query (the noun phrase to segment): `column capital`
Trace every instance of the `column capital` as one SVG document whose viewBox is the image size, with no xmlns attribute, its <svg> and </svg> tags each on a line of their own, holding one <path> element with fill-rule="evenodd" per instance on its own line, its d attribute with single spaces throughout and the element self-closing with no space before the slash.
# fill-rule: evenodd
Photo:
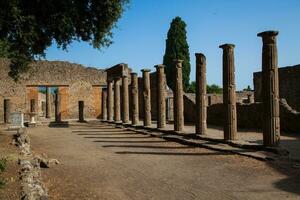
<svg viewBox="0 0 300 200">
<path fill-rule="evenodd" d="M 280 33 L 278 31 L 271 30 L 267 31 L 261 32 L 256 35 L 259 37 L 271 37 L 276 36 Z"/>
<path fill-rule="evenodd" d="M 114 80 L 115 83 L 121 80 L 121 78 L 119 77 L 115 77 Z"/>
<path fill-rule="evenodd" d="M 176 64 L 180 64 L 184 61 L 181 59 L 173 59 L 173 62 Z"/>
<path fill-rule="evenodd" d="M 150 72 L 151 70 L 147 68 L 145 68 L 140 71 L 142 72 Z"/>
<path fill-rule="evenodd" d="M 205 59 L 205 55 L 202 53 L 195 53 L 195 55 L 198 59 L 198 56 L 200 58 L 204 57 Z"/>
<path fill-rule="evenodd" d="M 204 54 L 200 53 L 195 53 L 196 58 L 199 62 L 200 61 L 201 64 L 206 62 L 206 58 Z"/>
<path fill-rule="evenodd" d="M 158 69 L 159 68 L 165 68 L 165 65 L 161 64 L 153 66 Z"/>
<path fill-rule="evenodd" d="M 264 45 L 265 44 L 275 44 L 276 42 L 276 37 L 279 33 L 278 31 L 274 31 L 270 30 L 272 31 L 265 31 L 257 34 L 258 37 L 262 37 Z"/>
<path fill-rule="evenodd" d="M 135 72 L 131 72 L 130 75 L 133 76 L 137 76 L 137 73 Z"/>
<path fill-rule="evenodd" d="M 220 44 L 219 48 L 226 49 L 232 49 L 236 46 L 234 44 L 226 43 L 221 45 Z"/>
</svg>

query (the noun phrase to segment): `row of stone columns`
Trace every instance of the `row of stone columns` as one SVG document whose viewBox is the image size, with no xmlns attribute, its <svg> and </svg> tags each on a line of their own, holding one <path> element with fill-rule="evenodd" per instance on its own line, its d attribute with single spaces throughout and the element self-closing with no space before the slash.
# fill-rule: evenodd
<svg viewBox="0 0 300 200">
<path fill-rule="evenodd" d="M 263 103 L 264 123 L 263 125 L 264 145 L 269 146 L 278 145 L 280 137 L 279 106 L 278 71 L 276 37 L 278 32 L 274 31 L 268 31 L 257 34 L 263 39 L 262 73 Z M 225 111 L 224 128 L 224 140 L 237 140 L 237 119 L 236 96 L 235 74 L 234 55 L 234 44 L 224 44 L 219 46 L 223 51 L 223 103 Z M 103 102 L 107 100 L 107 118 L 104 114 L 103 120 L 113 121 L 113 110 L 114 112 L 114 121 L 118 123 L 129 123 L 129 119 L 128 76 L 122 76 L 122 97 L 123 101 L 122 108 L 122 122 L 120 114 L 120 78 L 114 79 L 114 92 L 112 81 L 108 81 L 107 97 L 103 95 Z M 196 53 L 196 117 L 195 130 L 196 134 L 205 135 L 207 132 L 207 117 L 206 94 L 206 59 L 204 55 L 200 53 Z M 174 61 L 175 72 L 174 75 L 174 82 L 175 84 L 173 92 L 174 96 L 174 131 L 179 132 L 183 131 L 184 127 L 184 107 L 182 75 L 182 60 L 176 59 Z M 166 127 L 165 78 L 164 69 L 164 65 L 156 65 L 157 91 L 157 128 L 162 129 Z M 143 83 L 142 93 L 144 108 L 144 114 L 143 125 L 147 127 L 151 126 L 151 103 L 150 80 L 150 69 L 142 69 Z M 137 73 L 131 73 L 131 81 L 130 92 L 132 100 L 131 113 L 132 124 L 137 125 L 139 120 L 138 85 Z M 114 107 L 112 102 L 113 98 L 114 93 Z"/>
<path fill-rule="evenodd" d="M 107 81 L 108 83 L 107 91 L 104 91 L 103 96 L 103 112 L 102 119 L 104 120 L 113 121 L 117 123 L 129 123 L 129 104 L 128 77 L 123 75 L 122 80 L 122 95 L 120 89 L 120 77 L 114 79 L 114 81 L 110 80 Z M 166 127 L 166 86 L 164 69 L 164 65 L 156 65 L 155 68 L 156 68 L 157 88 L 157 128 L 162 129 Z M 177 82 L 175 96 L 175 102 L 179 102 L 174 107 L 174 112 L 178 113 L 178 119 L 174 121 L 174 126 L 176 131 L 182 131 L 184 126 L 183 105 L 183 97 L 182 74 L 182 60 L 175 59 L 174 63 L 176 67 L 176 78 Z M 151 116 L 151 96 L 150 73 L 150 69 L 142 69 L 143 84 L 142 93 L 142 97 L 144 112 L 143 125 L 146 127 L 150 127 L 152 123 Z M 138 125 L 139 119 L 139 115 L 138 78 L 136 73 L 131 73 L 131 83 L 130 87 L 131 101 L 131 117 L 132 125 Z M 121 116 L 121 95 L 122 97 L 122 119 Z"/>
</svg>

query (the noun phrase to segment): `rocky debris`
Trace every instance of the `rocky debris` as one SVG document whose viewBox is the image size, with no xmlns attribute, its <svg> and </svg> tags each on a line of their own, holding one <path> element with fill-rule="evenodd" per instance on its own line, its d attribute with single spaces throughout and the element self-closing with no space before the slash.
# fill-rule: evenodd
<svg viewBox="0 0 300 200">
<path fill-rule="evenodd" d="M 27 133 L 27 129 L 23 128 L 19 128 L 21 129 L 18 129 L 16 134 L 13 136 L 13 140 L 12 144 L 16 145 L 17 146 L 21 149 L 21 151 L 20 153 L 25 156 L 31 155 L 30 143 L 30 139 Z"/>
<path fill-rule="evenodd" d="M 59 164 L 59 161 L 56 159 L 49 159 L 46 154 L 39 155 L 35 155 L 31 152 L 30 143 L 30 139 L 27 133 L 27 128 L 18 129 L 17 133 L 13 136 L 13 140 L 12 144 L 13 144 L 20 148 L 20 154 L 22 155 L 19 161 L 21 168 L 19 172 L 21 181 L 21 200 L 48 200 L 48 195 L 45 187 L 42 181 L 41 174 L 41 168 L 48 168 L 53 165 Z"/>
<path fill-rule="evenodd" d="M 60 162 L 56 159 L 49 159 L 47 155 L 45 154 L 41 154 L 43 155 L 36 155 L 33 160 L 42 168 L 49 168 L 54 165 L 60 164 Z"/>
<path fill-rule="evenodd" d="M 31 161 L 23 159 L 25 160 L 20 160 L 19 163 L 21 166 L 20 174 L 21 184 L 21 199 L 24 200 L 46 200 L 48 199 L 48 195 L 46 189 L 43 184 L 41 180 L 41 175 L 39 163 L 38 163 L 33 160 Z"/>
</svg>

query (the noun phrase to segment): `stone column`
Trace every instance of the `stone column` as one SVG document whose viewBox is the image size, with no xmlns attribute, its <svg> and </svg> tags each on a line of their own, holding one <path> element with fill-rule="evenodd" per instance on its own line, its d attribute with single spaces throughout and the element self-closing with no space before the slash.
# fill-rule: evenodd
<svg viewBox="0 0 300 200">
<path fill-rule="evenodd" d="M 227 140 L 236 140 L 237 138 L 237 128 L 236 109 L 236 105 L 235 76 L 234 55 L 234 47 L 236 47 L 232 44 L 224 44 L 219 47 L 223 49 L 223 103 L 225 112 L 224 131 L 224 139 Z"/>
<path fill-rule="evenodd" d="M 152 121 L 151 120 L 151 98 L 150 81 L 150 69 L 145 69 L 141 70 L 143 74 L 143 92 L 144 110 L 144 126 L 149 127 L 147 126 L 151 126 Z"/>
<path fill-rule="evenodd" d="M 173 61 L 175 66 L 174 81 L 174 92 L 173 90 L 174 96 L 174 131 L 179 132 L 183 131 L 184 127 L 184 111 L 183 92 L 182 72 L 182 64 L 183 60 L 175 59 Z"/>
<path fill-rule="evenodd" d="M 161 129 L 166 127 L 166 104 L 165 91 L 166 87 L 165 80 L 164 65 L 156 65 L 156 70 L 157 86 L 157 128 Z"/>
<path fill-rule="evenodd" d="M 30 102 L 30 112 L 29 114 L 30 118 L 30 122 L 28 124 L 29 127 L 34 127 L 36 125 L 36 121 L 35 117 L 38 115 L 37 110 L 37 104 L 36 106 L 37 102 L 34 100 L 36 99 L 31 99 Z"/>
<path fill-rule="evenodd" d="M 249 94 L 248 93 L 247 98 L 248 103 L 254 103 L 254 99 L 253 95 Z"/>
<path fill-rule="evenodd" d="M 55 96 L 55 122 L 61 122 L 61 110 L 60 99 L 60 95 L 56 93 Z"/>
<path fill-rule="evenodd" d="M 122 78 L 122 122 L 126 124 L 127 123 L 129 123 L 129 96 L 128 92 L 129 94 L 128 87 L 128 76 L 126 75 L 125 74 Z"/>
<path fill-rule="evenodd" d="M 4 99 L 4 123 L 10 123 L 10 99 Z"/>
<path fill-rule="evenodd" d="M 206 56 L 200 53 L 195 53 L 196 59 L 196 125 L 195 130 L 196 134 L 205 135 L 207 131 L 207 120 L 206 122 L 207 117 L 206 96 Z"/>
<path fill-rule="evenodd" d="M 107 109 L 108 121 L 111 122 L 113 121 L 114 114 L 113 111 L 114 113 L 113 104 L 113 82 L 110 80 L 108 80 L 107 83 L 108 84 L 107 87 L 108 88 L 107 93 Z"/>
<path fill-rule="evenodd" d="M 279 91 L 278 68 L 278 58 L 276 41 L 276 37 L 279 33 L 276 31 L 268 31 L 257 34 L 260 37 L 262 37 L 263 44 L 262 53 L 262 92 L 263 114 L 263 140 L 265 146 L 277 146 L 280 141 L 280 121 L 279 98 Z"/>
<path fill-rule="evenodd" d="M 116 78 L 118 79 L 115 79 L 114 84 L 114 121 L 117 123 L 121 123 L 121 119 L 120 106 L 120 78 Z"/>
<path fill-rule="evenodd" d="M 31 99 L 30 102 L 30 111 L 31 113 L 35 113 L 36 111 L 36 103 L 35 99 Z"/>
<path fill-rule="evenodd" d="M 139 121 L 139 107 L 138 90 L 138 80 L 137 73 L 131 73 L 131 90 L 132 102 L 131 100 L 132 106 L 131 104 L 132 113 L 131 111 L 132 117 L 132 125 L 138 125 Z"/>
<path fill-rule="evenodd" d="M 46 118 L 51 118 L 51 89 L 50 87 L 46 87 Z"/>
<path fill-rule="evenodd" d="M 104 89 L 102 89 L 102 121 L 107 121 L 107 91 Z"/>
<path fill-rule="evenodd" d="M 208 96 L 207 100 L 208 104 L 208 106 L 211 106 L 212 104 L 212 96 Z"/>
<path fill-rule="evenodd" d="M 84 118 L 84 101 L 78 101 L 79 115 L 79 122 L 84 122 L 85 121 Z"/>
</svg>

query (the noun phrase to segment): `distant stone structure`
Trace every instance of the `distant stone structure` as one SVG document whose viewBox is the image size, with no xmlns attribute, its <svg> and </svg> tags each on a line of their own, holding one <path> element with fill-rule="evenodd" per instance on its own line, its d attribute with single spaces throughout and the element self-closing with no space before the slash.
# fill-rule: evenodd
<svg viewBox="0 0 300 200">
<path fill-rule="evenodd" d="M 89 118 L 99 118 L 101 115 L 101 101 L 102 87 L 106 85 L 106 71 L 93 68 L 87 68 L 81 65 L 57 61 L 36 61 L 30 64 L 31 67 L 27 73 L 23 74 L 19 81 L 17 83 L 8 76 L 10 60 L 6 59 L 0 59 L 0 121 L 4 123 L 4 99 L 10 99 L 10 112 L 22 112 L 26 114 L 30 112 L 30 100 L 35 98 L 35 102 L 39 102 L 39 88 L 43 87 L 46 88 L 57 88 L 58 93 L 61 95 L 61 115 L 62 119 L 78 118 L 78 101 L 85 101 L 85 116 Z M 46 117 L 53 117 L 51 105 L 54 107 L 53 99 L 48 95 L 46 102 Z M 37 105 L 36 112 L 39 113 L 42 111 L 42 105 Z M 29 115 L 25 115 L 28 120 Z"/>
</svg>

